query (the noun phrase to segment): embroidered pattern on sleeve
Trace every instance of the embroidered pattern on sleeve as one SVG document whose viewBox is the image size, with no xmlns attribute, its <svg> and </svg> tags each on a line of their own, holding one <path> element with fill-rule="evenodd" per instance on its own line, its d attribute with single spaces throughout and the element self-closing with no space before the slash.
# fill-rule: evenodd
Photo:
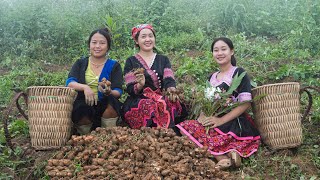
<svg viewBox="0 0 320 180">
<path fill-rule="evenodd" d="M 247 92 L 243 92 L 239 94 L 237 98 L 239 102 L 249 101 L 252 100 L 252 97 L 251 93 Z"/>
<path fill-rule="evenodd" d="M 125 81 L 127 85 L 131 83 L 134 83 L 136 80 L 134 73 L 130 71 L 131 72 L 128 72 L 125 76 Z"/>
<path fill-rule="evenodd" d="M 164 73 L 163 77 L 164 79 L 167 78 L 172 77 L 170 78 L 174 79 L 174 74 L 171 68 L 166 68 L 164 69 Z"/>
</svg>

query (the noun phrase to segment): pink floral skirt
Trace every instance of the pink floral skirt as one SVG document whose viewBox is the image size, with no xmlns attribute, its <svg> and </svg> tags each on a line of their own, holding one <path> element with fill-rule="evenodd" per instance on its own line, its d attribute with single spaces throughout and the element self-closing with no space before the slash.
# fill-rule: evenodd
<svg viewBox="0 0 320 180">
<path fill-rule="evenodd" d="M 231 151 L 235 151 L 239 153 L 240 156 L 244 157 L 248 157 L 258 150 L 260 142 L 260 135 L 255 136 L 251 136 L 241 137 L 237 136 L 234 132 L 224 132 L 217 128 L 210 128 L 207 134 L 205 127 L 196 120 L 188 120 L 176 125 L 180 130 L 183 133 L 187 136 L 195 143 L 200 147 L 207 146 L 211 154 L 216 155 L 220 155 L 225 154 Z"/>
<path fill-rule="evenodd" d="M 124 104 L 124 110 L 125 112 L 124 119 L 131 128 L 138 129 L 142 127 L 157 127 L 170 128 L 175 127 L 175 118 L 180 115 L 181 115 L 182 109 L 180 102 L 176 102 L 174 103 L 169 101 L 167 97 L 162 96 L 160 90 L 154 91 L 150 88 L 147 88 L 143 90 L 143 95 L 129 98 Z"/>
</svg>

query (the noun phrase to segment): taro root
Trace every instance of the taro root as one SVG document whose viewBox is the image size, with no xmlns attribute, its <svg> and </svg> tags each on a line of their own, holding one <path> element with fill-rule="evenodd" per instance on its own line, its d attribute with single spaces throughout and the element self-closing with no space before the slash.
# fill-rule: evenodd
<svg viewBox="0 0 320 180">
<path fill-rule="evenodd" d="M 83 138 L 86 143 L 92 142 L 94 140 L 94 136 L 90 135 L 86 135 L 88 136 L 84 136 Z"/>
<path fill-rule="evenodd" d="M 55 158 L 58 159 L 63 159 L 64 157 L 64 153 L 59 152 L 59 153 L 55 155 Z"/>
<path fill-rule="evenodd" d="M 102 78 L 101 82 L 98 83 L 98 91 L 99 91 L 107 95 L 109 95 L 111 92 L 111 82 L 106 79 L 107 78 Z M 94 134 L 96 134 L 95 132 Z"/>
<path fill-rule="evenodd" d="M 111 84 L 112 83 L 105 78 L 102 78 L 101 82 L 99 83 L 101 83 L 100 86 L 101 84 L 104 89 L 106 86 L 110 86 Z"/>
<path fill-rule="evenodd" d="M 72 136 L 66 147 L 61 148 L 52 159 L 49 159 L 45 170 L 51 179 L 232 179 L 229 173 L 218 170 L 214 168 L 215 162 L 208 158 L 213 156 L 208 152 L 208 147 L 199 148 L 186 137 L 176 136 L 172 129 L 152 128 L 142 128 L 139 130 L 120 127 L 114 127 L 112 128 L 98 128 L 89 135 L 79 136 Z"/>
<path fill-rule="evenodd" d="M 143 68 L 136 68 L 138 69 L 134 69 L 133 72 L 135 74 L 144 74 L 145 69 Z"/>
<path fill-rule="evenodd" d="M 166 170 L 162 170 L 161 173 L 162 176 L 166 176 L 171 172 L 173 171 L 170 169 L 164 169 Z"/>
<path fill-rule="evenodd" d="M 133 179 L 134 178 L 134 174 L 127 174 L 125 177 L 125 179 Z"/>
<path fill-rule="evenodd" d="M 95 149 L 91 151 L 92 156 L 93 155 L 97 155 L 98 154 L 98 150 L 96 149 Z"/>
<path fill-rule="evenodd" d="M 176 100 L 180 101 L 184 101 L 185 98 L 183 93 L 183 89 L 180 87 L 175 88 L 177 89 L 168 89 L 163 91 L 163 95 L 167 96 L 169 99 L 169 100 L 173 101 L 172 100 L 175 102 Z"/>
<path fill-rule="evenodd" d="M 137 151 L 134 152 L 135 158 L 137 161 L 143 161 L 145 157 L 144 156 L 141 152 Z"/>
</svg>

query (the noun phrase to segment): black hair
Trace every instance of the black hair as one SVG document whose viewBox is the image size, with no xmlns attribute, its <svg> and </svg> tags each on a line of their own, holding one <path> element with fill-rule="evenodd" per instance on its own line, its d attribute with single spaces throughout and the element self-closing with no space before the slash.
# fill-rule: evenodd
<svg viewBox="0 0 320 180">
<path fill-rule="evenodd" d="M 108 47 L 107 51 L 109 51 L 111 47 L 111 34 L 108 28 L 103 28 L 99 29 L 92 31 L 88 39 L 88 46 L 90 49 L 90 43 L 93 35 L 97 33 L 98 33 L 102 35 L 107 39 Z"/>
<path fill-rule="evenodd" d="M 222 41 L 226 43 L 231 50 L 234 50 L 234 46 L 232 41 L 228 38 L 224 37 L 220 37 L 215 39 L 214 40 L 212 43 L 211 48 L 211 52 L 213 52 L 214 44 L 218 41 Z M 234 66 L 236 66 L 236 59 L 234 55 L 232 55 L 231 58 L 231 64 Z"/>
</svg>

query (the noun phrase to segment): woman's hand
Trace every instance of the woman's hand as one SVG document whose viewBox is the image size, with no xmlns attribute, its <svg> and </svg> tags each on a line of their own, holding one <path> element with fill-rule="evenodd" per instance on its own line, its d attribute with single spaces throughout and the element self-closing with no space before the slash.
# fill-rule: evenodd
<svg viewBox="0 0 320 180">
<path fill-rule="evenodd" d="M 180 100 L 178 95 L 177 90 L 175 87 L 169 87 L 168 89 L 167 87 L 167 91 L 169 92 L 168 98 L 171 102 L 175 102 Z"/>
<path fill-rule="evenodd" d="M 101 80 L 103 81 L 99 83 L 98 86 L 98 90 L 103 93 L 103 94 L 107 96 L 110 95 L 112 90 L 111 89 L 111 82 L 106 80 Z"/>
<path fill-rule="evenodd" d="M 210 117 L 204 116 L 206 115 L 202 112 L 201 111 L 200 115 L 197 120 L 199 122 L 203 125 L 203 123 L 206 122 L 204 121 Z"/>
<path fill-rule="evenodd" d="M 111 91 L 111 86 L 104 86 L 103 88 L 103 85 L 98 85 L 98 90 L 103 93 L 103 94 L 107 96 L 110 95 Z"/>
<path fill-rule="evenodd" d="M 88 104 L 90 106 L 97 105 L 97 100 L 94 93 L 90 87 L 86 85 L 84 88 L 85 101 L 87 105 Z"/>
<path fill-rule="evenodd" d="M 215 116 L 211 116 L 213 117 L 209 117 L 202 120 L 202 122 L 201 122 L 203 126 L 212 126 L 214 128 L 219 126 L 225 123 L 222 118 L 217 117 Z"/>
<path fill-rule="evenodd" d="M 136 81 L 142 88 L 145 84 L 145 78 L 144 73 L 142 73 L 138 71 L 134 73 L 134 74 L 136 78 Z"/>
</svg>

